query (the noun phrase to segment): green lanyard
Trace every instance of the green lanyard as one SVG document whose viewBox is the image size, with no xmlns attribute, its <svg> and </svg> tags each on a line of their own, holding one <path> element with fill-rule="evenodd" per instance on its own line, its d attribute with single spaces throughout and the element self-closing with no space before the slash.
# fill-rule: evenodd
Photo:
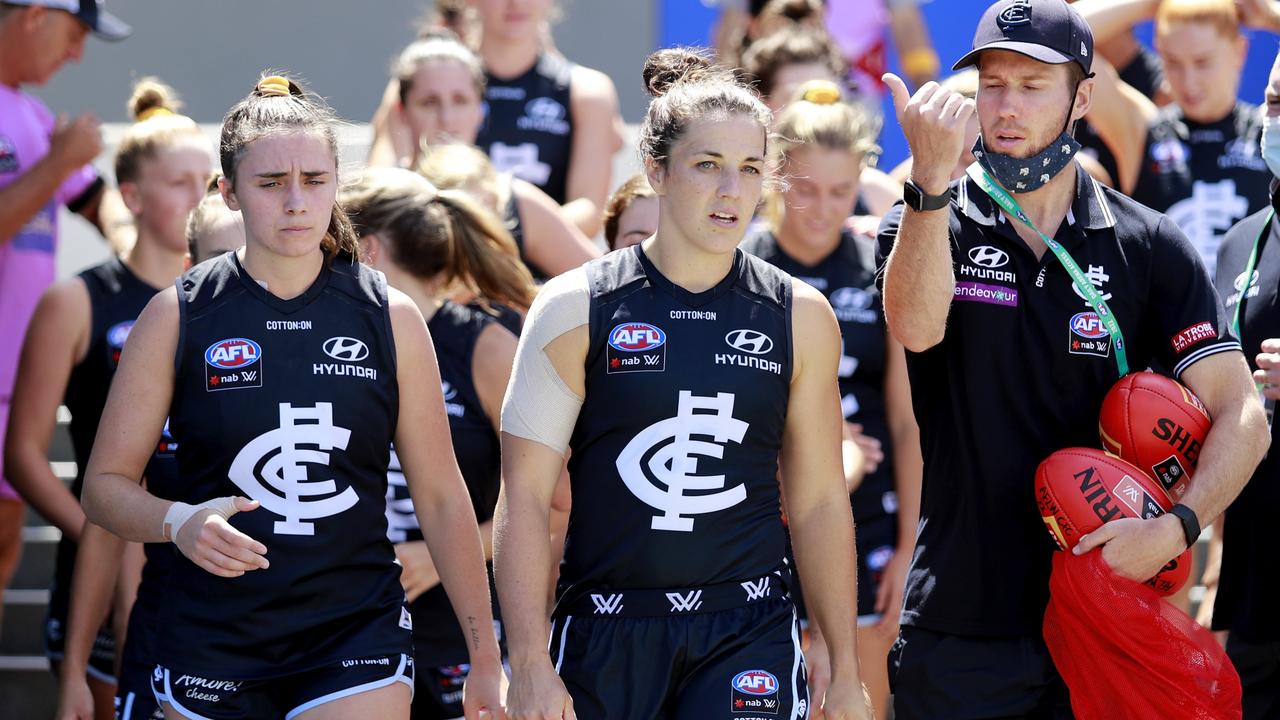
<svg viewBox="0 0 1280 720">
<path fill-rule="evenodd" d="M 1121 328 L 1103 298 L 1065 248 L 1052 238 L 1039 231 L 1010 195 L 991 178 L 979 163 L 975 162 L 965 170 L 970 178 L 1008 214 L 1015 217 L 1040 236 L 1071 277 L 1074 284 L 1096 313 L 1112 338 L 1119 373 L 1122 378 L 1130 372 Z"/>
<path fill-rule="evenodd" d="M 1246 265 L 1244 277 L 1244 285 L 1234 310 L 1232 322 L 1232 331 L 1236 338 L 1242 342 L 1240 321 L 1241 317 L 1241 310 L 1252 284 L 1253 277 L 1256 267 L 1260 245 L 1263 238 L 1268 234 L 1275 215 L 1275 210 L 1271 209 L 1258 235 L 1255 239 Z"/>
</svg>

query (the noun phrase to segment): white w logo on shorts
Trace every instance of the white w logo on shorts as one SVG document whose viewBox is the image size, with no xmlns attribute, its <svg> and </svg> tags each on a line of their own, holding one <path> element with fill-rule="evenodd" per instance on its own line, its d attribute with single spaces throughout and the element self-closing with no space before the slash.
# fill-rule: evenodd
<svg viewBox="0 0 1280 720">
<path fill-rule="evenodd" d="M 626 487 L 641 501 L 664 512 L 652 519 L 651 529 L 691 532 L 695 521 L 681 516 L 710 513 L 726 509 L 746 500 L 746 489 L 742 484 L 723 490 L 726 480 L 725 475 L 696 475 L 699 456 L 722 459 L 726 442 L 741 443 L 750 424 L 733 418 L 734 393 L 719 393 L 713 397 L 695 396 L 689 391 L 680 391 L 677 416 L 656 422 L 643 430 L 623 449 L 615 464 Z M 710 494 L 686 495 L 685 490 L 721 490 Z M 651 481 L 645 471 L 646 467 L 656 481 L 665 485 L 665 489 Z M 643 459 L 653 448 L 658 448 L 643 466 Z M 693 439 L 694 435 L 710 437 L 714 442 Z"/>
<path fill-rule="evenodd" d="M 672 606 L 671 612 L 686 612 L 697 610 L 702 604 L 701 598 L 702 590 L 694 590 L 683 594 L 679 593 L 666 593 L 666 597 Z"/>
<path fill-rule="evenodd" d="M 770 577 L 766 576 L 756 581 L 746 581 L 741 583 L 741 587 L 746 591 L 748 601 L 752 601 L 762 599 L 770 594 Z"/>
<path fill-rule="evenodd" d="M 622 593 L 608 595 L 607 597 L 601 594 L 592 593 L 591 598 L 595 606 L 594 614 L 603 614 L 610 615 L 618 613 L 622 610 L 621 600 L 624 598 Z"/>
<path fill-rule="evenodd" d="M 238 487 L 268 510 L 286 519 L 274 524 L 274 533 L 292 535 L 314 535 L 314 524 L 302 521 L 332 516 L 350 509 L 359 501 L 354 488 L 348 487 L 338 494 L 335 480 L 309 481 L 306 464 L 329 465 L 329 451 L 346 449 L 351 430 L 334 426 L 332 418 L 332 403 L 318 403 L 312 408 L 295 408 L 285 402 L 279 406 L 280 426 L 257 437 L 244 446 L 233 461 L 228 476 Z M 304 499 L 322 495 L 330 496 L 320 500 Z M 314 447 L 319 449 L 302 449 L 298 446 Z"/>
</svg>

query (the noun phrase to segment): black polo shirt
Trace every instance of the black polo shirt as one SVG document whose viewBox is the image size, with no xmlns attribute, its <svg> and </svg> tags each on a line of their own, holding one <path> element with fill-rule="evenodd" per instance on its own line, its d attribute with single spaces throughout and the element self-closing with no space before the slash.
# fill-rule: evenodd
<svg viewBox="0 0 1280 720">
<path fill-rule="evenodd" d="M 1280 591 L 1280 565 L 1275 528 L 1274 509 L 1280 498 L 1280 445 L 1273 422 L 1271 449 L 1237 499 L 1226 511 L 1222 564 L 1213 620 L 1214 630 L 1230 630 L 1233 636 L 1250 643 L 1280 641 L 1280 616 L 1275 611 L 1276 596 Z M 1251 370 L 1256 370 L 1256 356 L 1264 339 L 1280 337 L 1280 228 L 1274 220 L 1259 247 L 1259 259 L 1248 287 L 1241 315 L 1241 339 Z M 1216 284 L 1229 314 L 1234 312 L 1246 288 L 1244 272 L 1253 244 L 1263 229 L 1268 210 L 1263 210 L 1241 221 L 1227 233 L 1219 251 Z M 1280 193 L 1272 192 L 1271 205 L 1280 211 Z"/>
<path fill-rule="evenodd" d="M 1071 446 L 1099 447 L 1097 424 L 1102 398 L 1119 377 L 1110 338 L 1051 251 L 1038 260 L 991 199 L 967 177 L 952 184 L 949 230 L 956 287 L 943 341 L 923 353 L 906 353 L 914 407 L 920 427 L 924 464 L 921 515 L 916 552 L 908 578 L 902 623 L 940 632 L 984 636 L 1039 634 L 1047 601 L 1052 545 L 1033 500 L 1033 477 L 1038 464 L 1053 451 Z M 1077 198 L 1056 236 L 1107 301 L 1124 334 L 1131 370 L 1141 370 L 1156 360 L 1178 375 L 1197 360 L 1219 352 L 1239 352 L 1206 270 L 1185 236 L 1167 218 L 1100 184 L 1077 168 Z M 885 217 L 879 234 L 880 283 L 885 259 L 895 242 L 902 211 L 900 204 Z"/>
</svg>

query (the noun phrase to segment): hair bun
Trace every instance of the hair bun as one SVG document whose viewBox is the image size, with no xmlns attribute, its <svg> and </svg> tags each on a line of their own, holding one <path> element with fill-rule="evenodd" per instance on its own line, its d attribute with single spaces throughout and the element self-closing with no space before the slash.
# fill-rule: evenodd
<svg viewBox="0 0 1280 720">
<path fill-rule="evenodd" d="M 140 79 L 135 84 L 127 105 L 131 117 L 137 122 L 143 122 L 152 118 L 174 115 L 181 105 L 177 98 L 176 92 L 157 78 L 148 76 Z"/>
<path fill-rule="evenodd" d="M 828 80 L 817 79 L 805 82 L 798 88 L 796 96 L 799 100 L 821 105 L 830 105 L 840 102 L 842 95 L 840 87 L 835 83 Z"/>
<path fill-rule="evenodd" d="M 284 76 L 276 75 L 270 75 L 260 79 L 255 87 L 255 94 L 261 97 L 300 95 L 302 90 L 293 82 Z"/>
<path fill-rule="evenodd" d="M 655 98 L 663 96 L 678 82 L 696 80 L 716 73 L 716 67 L 706 50 L 681 47 L 661 49 L 653 53 L 646 59 L 642 75 L 646 93 Z"/>
</svg>

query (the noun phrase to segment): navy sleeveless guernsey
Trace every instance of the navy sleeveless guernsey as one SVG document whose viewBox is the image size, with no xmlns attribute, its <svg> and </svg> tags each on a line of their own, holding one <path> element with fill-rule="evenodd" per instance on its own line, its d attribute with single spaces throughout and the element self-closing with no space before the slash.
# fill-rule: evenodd
<svg viewBox="0 0 1280 720">
<path fill-rule="evenodd" d="M 836 314 L 842 337 L 842 352 L 838 371 L 842 410 L 846 421 L 862 424 L 864 433 L 880 441 L 886 458 L 874 472 L 867 474 L 851 498 L 855 521 L 860 527 L 871 520 L 897 512 L 897 503 L 892 466 L 893 452 L 887 419 L 886 399 L 884 391 L 887 341 L 881 297 L 875 283 L 874 240 L 854 235 L 846 229 L 834 251 L 815 265 L 807 266 L 787 254 L 770 231 L 763 229 L 748 236 L 741 248 L 816 288 L 826 296 Z"/>
<path fill-rule="evenodd" d="M 500 454 L 498 437 L 481 404 L 472 373 L 475 345 L 480 334 L 496 320 L 482 310 L 445 301 L 428 323 L 440 370 L 443 396 L 456 458 L 471 499 L 478 524 L 492 519 L 500 487 Z M 443 586 L 438 584 L 418 597 L 410 606 L 414 621 L 415 658 L 418 668 L 466 663 L 469 656 L 468 645 Z M 388 487 L 387 513 L 390 539 L 397 543 L 423 539 L 404 477 L 394 457 Z M 491 587 L 491 598 L 497 596 Z"/>
<path fill-rule="evenodd" d="M 1239 220 L 1269 206 L 1271 174 L 1261 156 L 1262 115 L 1257 107 L 1239 101 L 1230 114 L 1215 123 L 1198 123 L 1185 118 L 1176 104 L 1163 108 L 1148 132 L 1138 178 L 1132 195 L 1133 199 L 1168 216 L 1189 237 L 1212 277 L 1215 272 L 1218 248 L 1227 231 Z"/>
<path fill-rule="evenodd" d="M 573 502 L 561 575 L 561 602 L 590 589 L 677 588 L 707 585 L 767 574 L 782 565 L 786 546 L 776 474 L 788 403 L 793 358 L 790 276 L 762 261 L 735 249 L 730 273 L 712 288 L 694 294 L 667 280 L 636 245 L 585 265 L 590 291 L 590 343 L 585 362 L 585 398 L 571 440 L 570 472 Z"/>
<path fill-rule="evenodd" d="M 231 517 L 230 524 L 266 546 L 270 566 L 233 579 L 214 576 L 182 557 L 175 562 L 163 613 L 158 662 L 176 671 L 234 680 L 267 678 L 301 672 L 350 658 L 411 652 L 410 623 L 387 530 L 385 503 L 389 454 L 399 409 L 395 357 L 384 276 L 341 255 L 326 262 L 309 289 L 288 301 L 275 297 L 246 274 L 233 252 L 197 266 L 178 280 L 181 320 L 170 428 L 180 443 L 177 458 L 182 481 L 176 498 L 192 504 L 221 496 L 240 495 L 260 501 L 263 507 Z"/>
<path fill-rule="evenodd" d="M 64 401 L 72 416 L 69 429 L 78 470 L 71 489 L 77 498 L 81 496 L 85 472 L 110 386 L 118 365 L 123 347 L 136 318 L 158 290 L 140 279 L 117 257 L 78 274 L 88 292 L 91 314 L 90 337 L 85 358 L 73 368 L 68 380 Z M 71 584 L 77 547 L 75 542 L 64 536 L 59 542 L 54 581 L 50 599 L 49 616 L 65 624 L 69 609 Z M 172 477 L 175 467 L 172 442 L 163 439 L 147 470 L 149 481 L 163 488 Z"/>
<path fill-rule="evenodd" d="M 475 144 L 486 153 L 498 172 L 509 172 L 543 190 L 558 204 L 566 203 L 568 166 L 572 145 L 573 123 L 570 107 L 570 80 L 574 65 L 556 53 L 542 53 L 527 71 L 513 78 L 499 78 L 486 71 L 486 117 Z"/>
</svg>

